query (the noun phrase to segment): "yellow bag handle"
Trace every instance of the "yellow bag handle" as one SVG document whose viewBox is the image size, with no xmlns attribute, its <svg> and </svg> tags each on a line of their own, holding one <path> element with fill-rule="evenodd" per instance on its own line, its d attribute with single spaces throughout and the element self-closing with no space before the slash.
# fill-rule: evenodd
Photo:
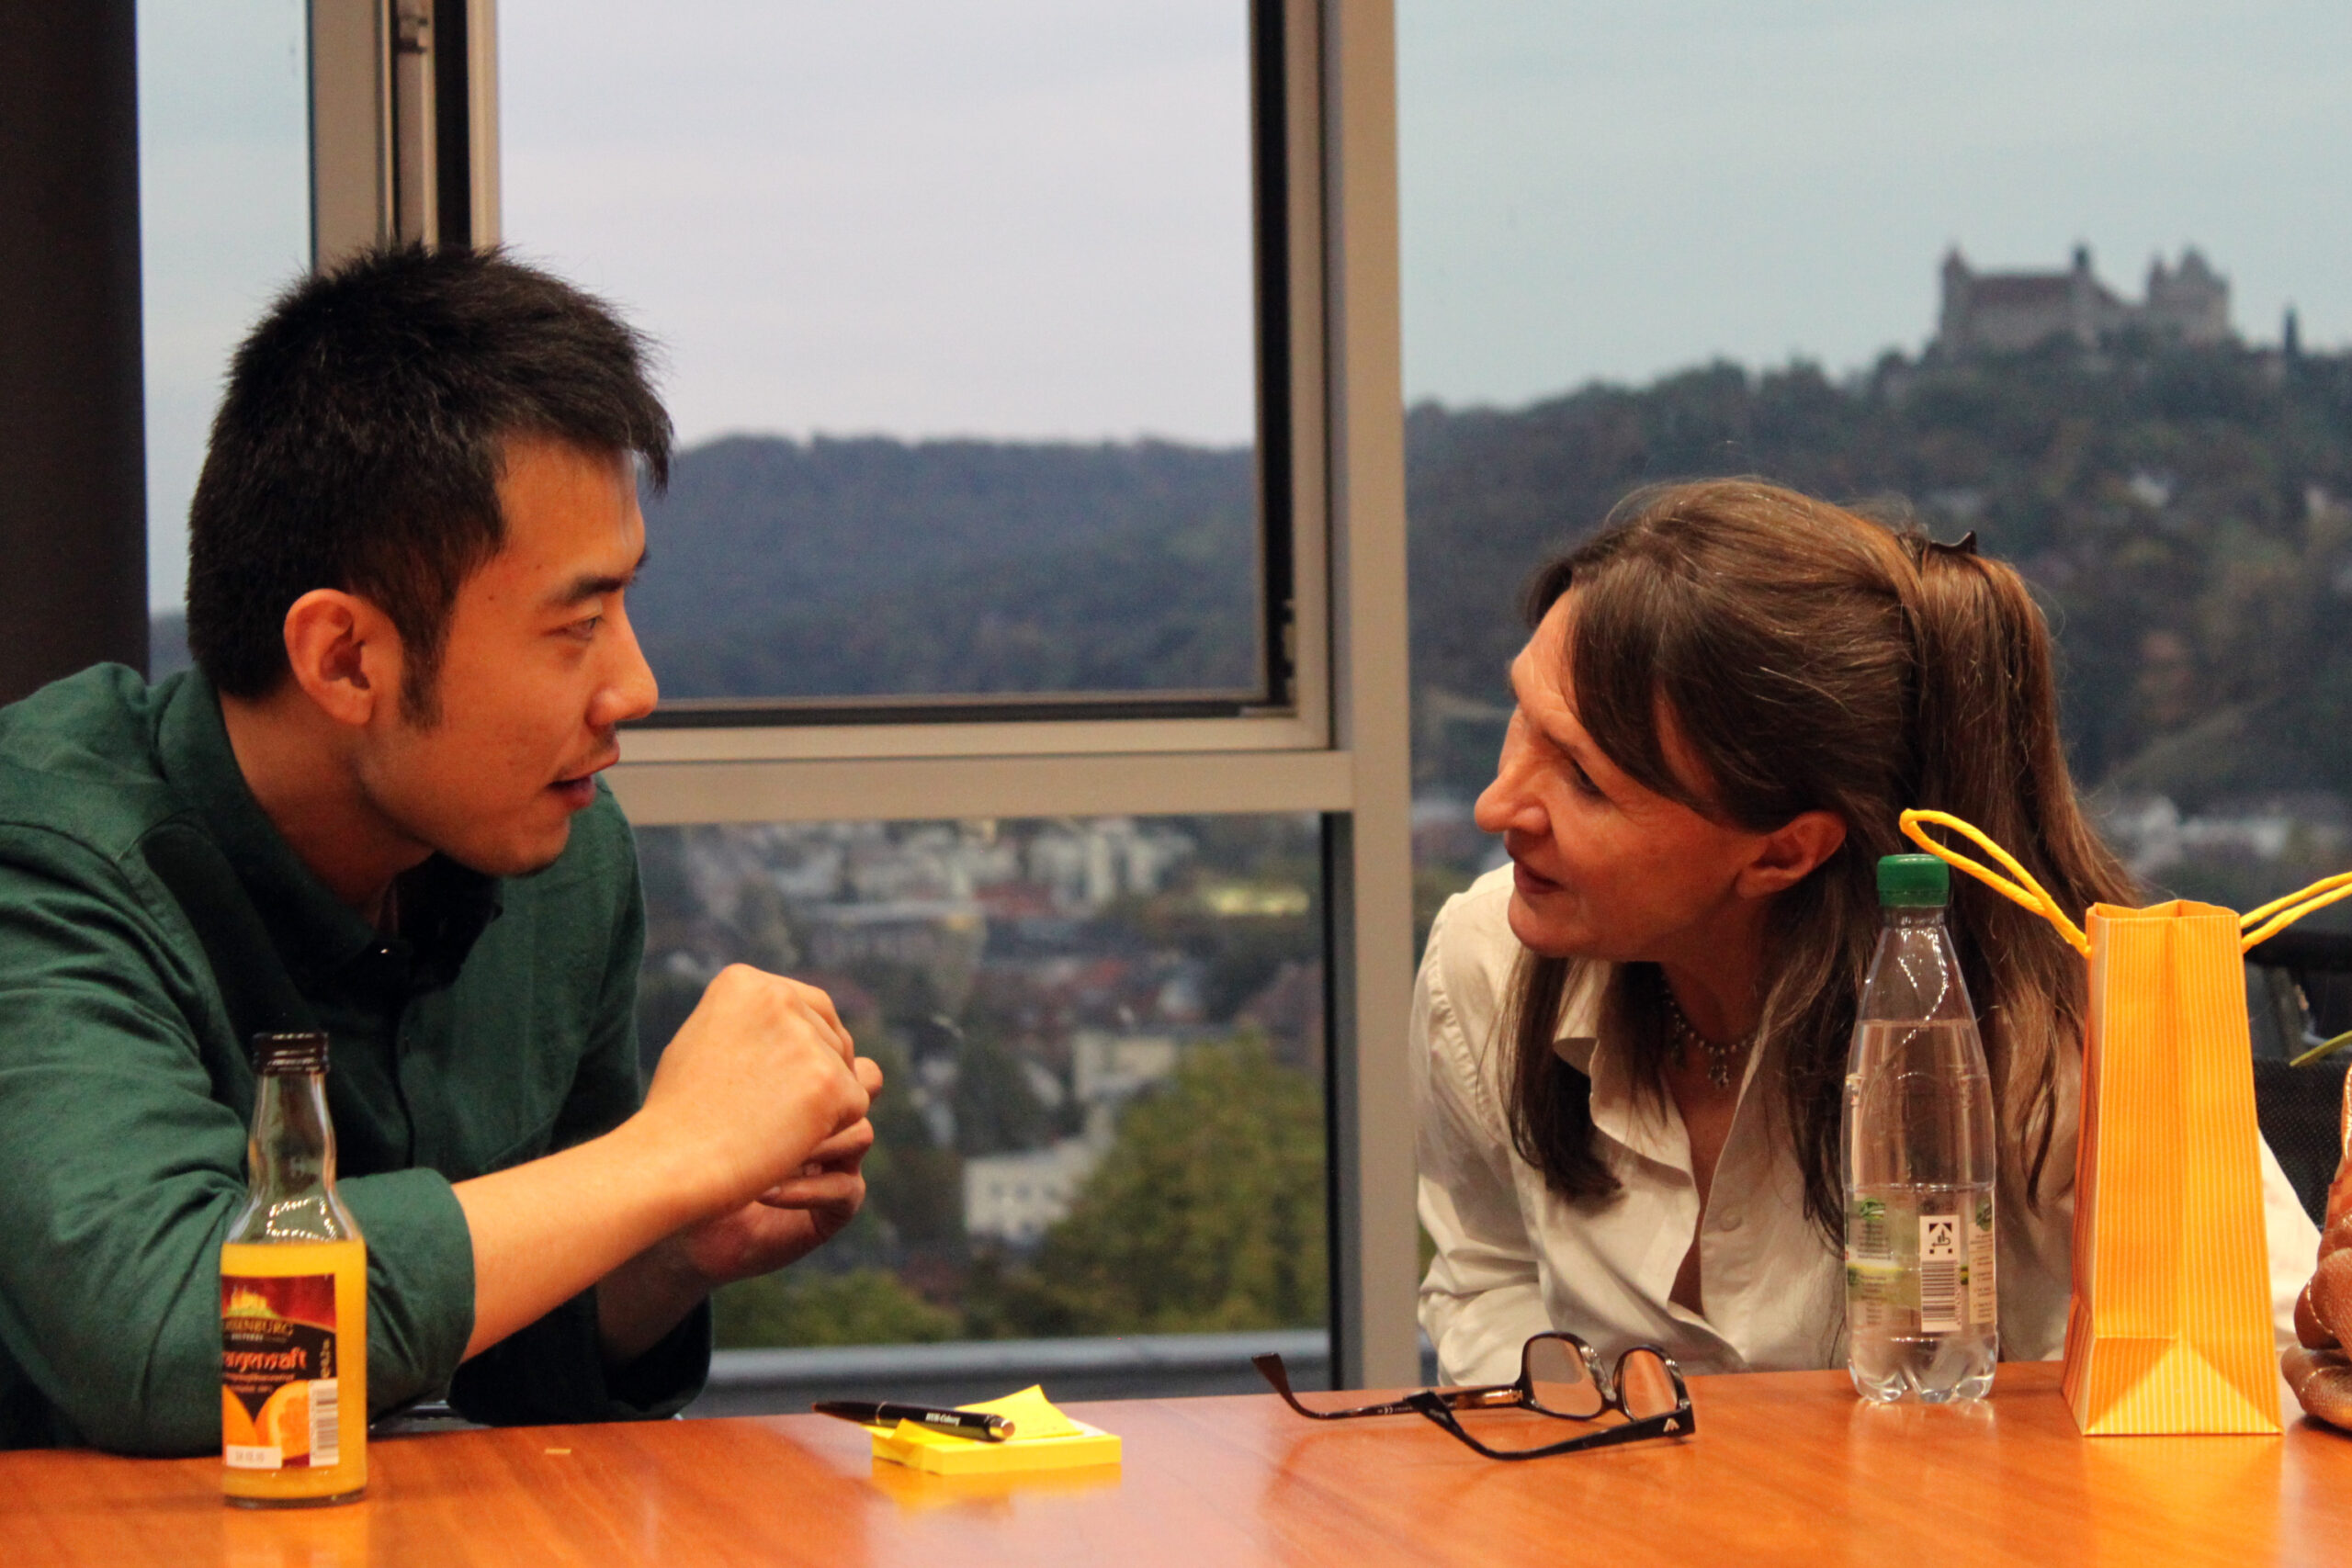
<svg viewBox="0 0 2352 1568">
<path fill-rule="evenodd" d="M 2081 955 L 2089 956 L 2089 941 L 2080 927 L 2064 912 L 2047 891 L 2018 862 L 1973 825 L 1942 811 L 1908 809 L 1900 813 L 1901 830 L 1921 848 L 2026 908 L 2045 918 Z M 2009 874 L 2007 877 L 1930 839 L 1921 824 L 1931 824 L 1954 830 L 1973 841 Z M 2352 893 L 2352 874 L 2347 874 L 2347 893 Z"/>
<path fill-rule="evenodd" d="M 1913 809 L 1900 813 L 1901 830 L 1920 847 L 2021 906 L 2045 917 L 2077 952 L 2088 957 L 2089 942 L 2080 928 L 2067 917 L 2039 882 L 2004 850 L 1973 826 L 1945 812 Z M 2331 875 L 2241 916 L 2242 951 L 2251 949 L 2310 913 L 2352 896 L 2352 871 Z M 2009 874 L 2008 878 L 1929 839 L 1920 824 L 1933 824 L 1959 832 L 1985 852 Z"/>
<path fill-rule="evenodd" d="M 2266 904 L 2242 917 L 2242 930 L 2248 930 L 2242 945 L 2248 950 L 2304 916 L 2352 895 L 2352 871 L 2325 877 L 2299 891 Z"/>
</svg>

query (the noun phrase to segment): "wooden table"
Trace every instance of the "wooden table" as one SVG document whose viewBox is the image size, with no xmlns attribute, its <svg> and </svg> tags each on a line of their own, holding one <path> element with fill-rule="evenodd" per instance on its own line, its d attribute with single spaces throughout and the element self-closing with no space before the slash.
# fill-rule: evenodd
<svg viewBox="0 0 2352 1568">
<path fill-rule="evenodd" d="M 0 1453 L 0 1562 L 345 1568 L 357 1564 L 1248 1564 L 1788 1562 L 1907 1568 L 1939 1562 L 2255 1564 L 2352 1562 L 2352 1438 L 2299 1423 L 2281 1438 L 2079 1438 L 2056 1393 L 2054 1367 L 2004 1366 L 1992 1402 L 1964 1409 L 1874 1408 L 1855 1402 L 1841 1372 L 1694 1379 L 1697 1437 L 1510 1465 L 1482 1460 L 1419 1417 L 1312 1427 L 1267 1396 L 1108 1403 L 1072 1408 L 1125 1438 L 1123 1467 L 979 1482 L 954 1482 L 872 1464 L 862 1430 L 816 1416 L 451 1433 L 378 1442 L 370 1496 L 348 1508 L 254 1514 L 220 1506 L 214 1461 L 131 1461 L 83 1452 Z"/>
</svg>

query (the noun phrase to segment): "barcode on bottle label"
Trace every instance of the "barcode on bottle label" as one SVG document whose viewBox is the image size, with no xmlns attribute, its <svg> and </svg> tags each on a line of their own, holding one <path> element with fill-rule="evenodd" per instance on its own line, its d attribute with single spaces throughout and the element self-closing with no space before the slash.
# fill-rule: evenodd
<svg viewBox="0 0 2352 1568">
<path fill-rule="evenodd" d="M 336 1379 L 312 1380 L 310 1386 L 311 1463 L 313 1468 L 330 1467 L 339 1462 L 339 1384 Z"/>
<path fill-rule="evenodd" d="M 1919 1328 L 1922 1333 L 1955 1332 L 1962 1328 L 1960 1282 L 1962 1253 L 1961 1217 L 1957 1213 L 1919 1213 Z"/>
</svg>

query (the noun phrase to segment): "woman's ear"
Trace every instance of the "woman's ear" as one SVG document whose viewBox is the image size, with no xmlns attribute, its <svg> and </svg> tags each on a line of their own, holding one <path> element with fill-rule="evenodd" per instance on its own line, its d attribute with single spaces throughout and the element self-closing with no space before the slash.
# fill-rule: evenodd
<svg viewBox="0 0 2352 1568">
<path fill-rule="evenodd" d="M 1756 899 L 1775 895 L 1800 882 L 1843 846 L 1848 826 L 1840 816 L 1822 809 L 1800 813 L 1781 828 L 1760 837 L 1755 853 L 1736 877 L 1735 889 L 1740 896 Z"/>
</svg>

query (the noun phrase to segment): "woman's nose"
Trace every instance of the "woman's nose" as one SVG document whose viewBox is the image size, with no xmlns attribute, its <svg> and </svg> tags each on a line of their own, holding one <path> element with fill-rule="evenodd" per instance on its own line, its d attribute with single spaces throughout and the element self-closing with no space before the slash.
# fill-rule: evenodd
<svg viewBox="0 0 2352 1568">
<path fill-rule="evenodd" d="M 1540 829 L 1544 820 L 1540 807 L 1531 796 L 1511 787 L 1512 781 L 1505 774 L 1492 782 L 1480 795 L 1474 808 L 1474 822 L 1484 832 L 1499 835 L 1514 830 L 1525 832 Z"/>
<path fill-rule="evenodd" d="M 1520 722 L 1515 716 L 1504 741 L 1495 779 L 1481 793 L 1474 808 L 1474 822 L 1484 831 L 1498 835 L 1511 830 L 1540 831 L 1546 822 L 1533 782 L 1532 751 L 1520 738 Z"/>
</svg>

